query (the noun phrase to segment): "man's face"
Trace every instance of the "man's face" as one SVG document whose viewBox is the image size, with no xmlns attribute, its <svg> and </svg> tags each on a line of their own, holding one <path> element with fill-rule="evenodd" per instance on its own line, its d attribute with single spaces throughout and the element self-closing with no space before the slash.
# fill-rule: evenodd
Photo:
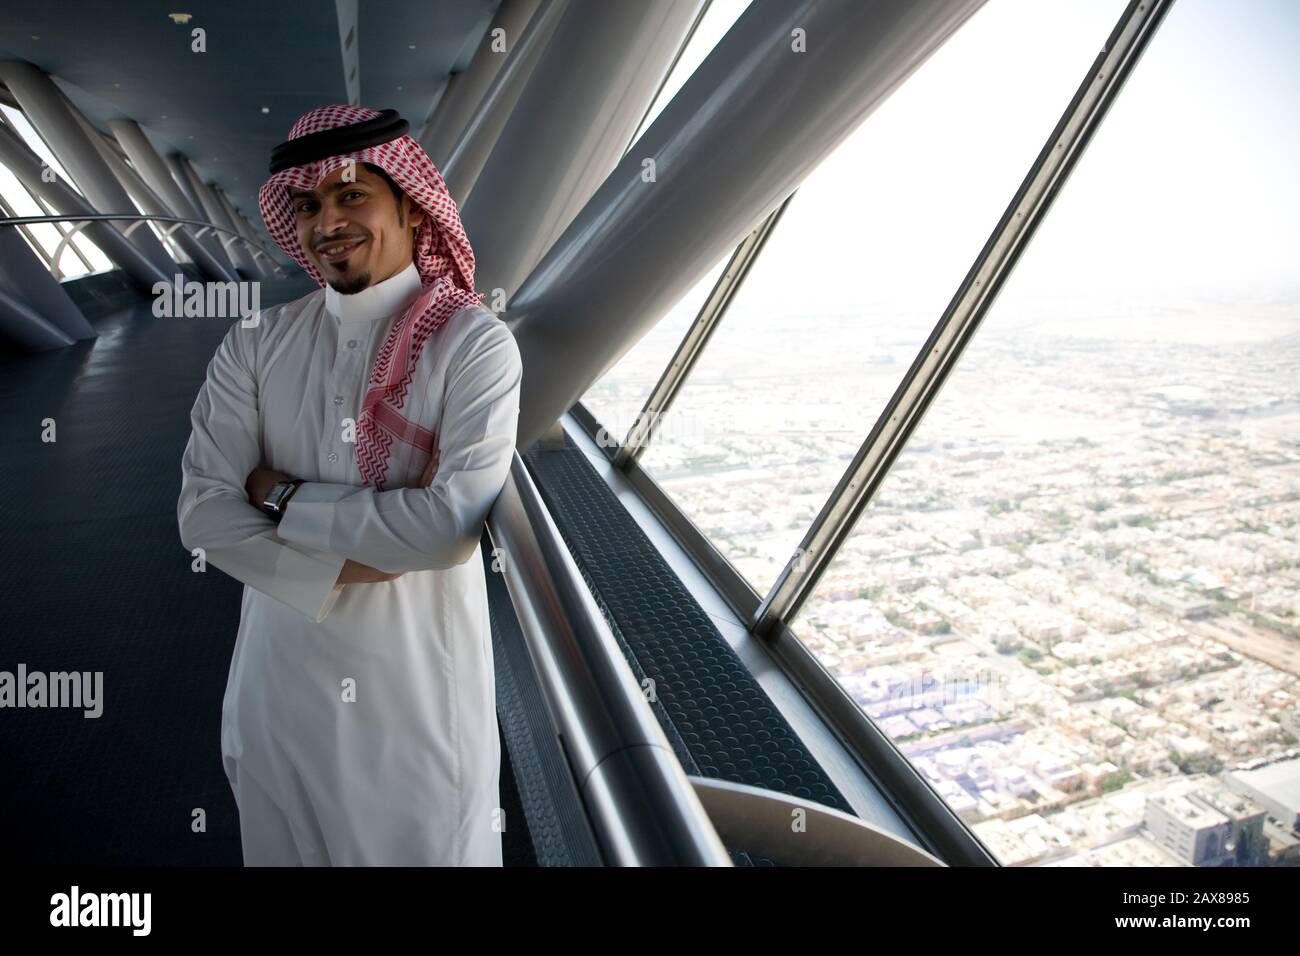
<svg viewBox="0 0 1300 956">
<path fill-rule="evenodd" d="M 353 294 L 403 271 L 413 260 L 413 229 L 423 220 L 423 212 L 403 194 L 399 202 L 387 182 L 358 163 L 336 169 L 314 190 L 289 188 L 298 238 L 307 259 L 314 264 L 332 288 L 343 294 Z"/>
</svg>

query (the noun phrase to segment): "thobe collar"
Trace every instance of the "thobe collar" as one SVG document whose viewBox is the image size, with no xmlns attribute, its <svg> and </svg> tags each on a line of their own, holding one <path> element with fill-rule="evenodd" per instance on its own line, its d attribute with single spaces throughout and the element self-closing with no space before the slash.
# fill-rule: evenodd
<svg viewBox="0 0 1300 956">
<path fill-rule="evenodd" d="M 326 307 L 329 312 L 343 321 L 371 321 L 391 316 L 410 304 L 422 292 L 422 283 L 416 266 L 413 261 L 402 271 L 357 293 L 348 295 L 341 294 L 330 286 L 326 286 Z"/>
</svg>

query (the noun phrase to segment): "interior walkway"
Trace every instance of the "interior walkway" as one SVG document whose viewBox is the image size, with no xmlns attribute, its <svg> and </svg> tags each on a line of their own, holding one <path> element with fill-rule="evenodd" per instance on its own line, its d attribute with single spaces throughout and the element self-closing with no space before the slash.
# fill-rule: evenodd
<svg viewBox="0 0 1300 956">
<path fill-rule="evenodd" d="M 181 459 L 189 434 L 189 414 L 211 356 L 231 323 L 227 319 L 155 318 L 147 301 L 94 322 L 99 337 L 53 352 L 0 356 L 0 481 L 7 492 L 0 504 L 5 547 L 0 550 L 0 670 L 103 671 L 103 716 L 87 720 L 79 709 L 0 710 L 0 859 L 50 864 L 147 865 L 241 864 L 237 814 L 220 761 L 219 742 L 222 697 L 239 618 L 241 585 L 216 569 L 193 574 L 175 524 Z M 295 298 L 315 288 L 307 277 L 262 285 L 262 307 Z M 42 420 L 55 419 L 57 441 L 42 442 Z M 192 832 L 195 808 L 206 810 L 206 832 Z"/>
</svg>

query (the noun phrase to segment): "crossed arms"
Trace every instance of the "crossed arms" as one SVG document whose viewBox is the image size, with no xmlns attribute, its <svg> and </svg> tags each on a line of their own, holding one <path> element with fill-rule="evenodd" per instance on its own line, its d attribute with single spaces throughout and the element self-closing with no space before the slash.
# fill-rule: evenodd
<svg viewBox="0 0 1300 956">
<path fill-rule="evenodd" d="M 252 336 L 236 322 L 215 353 L 191 413 L 192 433 L 182 460 L 182 487 L 178 503 L 179 534 L 186 549 L 203 548 L 207 560 L 246 585 L 283 602 L 319 624 L 328 615 L 346 584 L 389 579 L 407 571 L 450 568 L 463 563 L 477 550 L 485 518 L 504 483 L 514 450 L 522 365 L 513 337 L 503 323 L 491 322 L 469 331 L 449 363 L 436 469 L 428 468 L 419 486 L 378 492 L 369 487 L 310 481 L 298 487 L 278 525 L 249 500 L 249 489 L 263 470 Z"/>
<path fill-rule="evenodd" d="M 256 507 L 266 500 L 275 484 L 280 481 L 293 479 L 290 474 L 259 466 L 252 471 L 246 480 L 245 488 L 249 502 Z M 385 572 L 346 558 L 336 583 L 340 585 L 363 583 L 375 583 L 393 580 L 406 572 Z M 417 484 L 421 488 L 430 484 L 435 473 L 438 459 L 435 453 Z"/>
</svg>

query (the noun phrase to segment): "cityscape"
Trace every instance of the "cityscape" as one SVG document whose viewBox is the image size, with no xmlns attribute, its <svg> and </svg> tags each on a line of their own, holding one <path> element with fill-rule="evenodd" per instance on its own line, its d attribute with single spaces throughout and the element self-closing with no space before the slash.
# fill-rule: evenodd
<svg viewBox="0 0 1300 956">
<path fill-rule="evenodd" d="M 1167 309 L 1120 300 L 1105 308 L 1056 306 L 1045 321 L 1028 305 L 993 311 L 791 628 L 1002 863 L 1047 865 L 1300 865 L 1300 375 L 1300 312 L 1281 296 Z M 644 467 L 761 594 L 775 581 L 924 339 L 919 323 L 897 323 L 885 334 L 855 316 L 835 315 L 796 318 L 754 311 L 726 318 L 641 460 Z M 621 440 L 684 323 L 655 330 L 583 399 Z"/>
</svg>

